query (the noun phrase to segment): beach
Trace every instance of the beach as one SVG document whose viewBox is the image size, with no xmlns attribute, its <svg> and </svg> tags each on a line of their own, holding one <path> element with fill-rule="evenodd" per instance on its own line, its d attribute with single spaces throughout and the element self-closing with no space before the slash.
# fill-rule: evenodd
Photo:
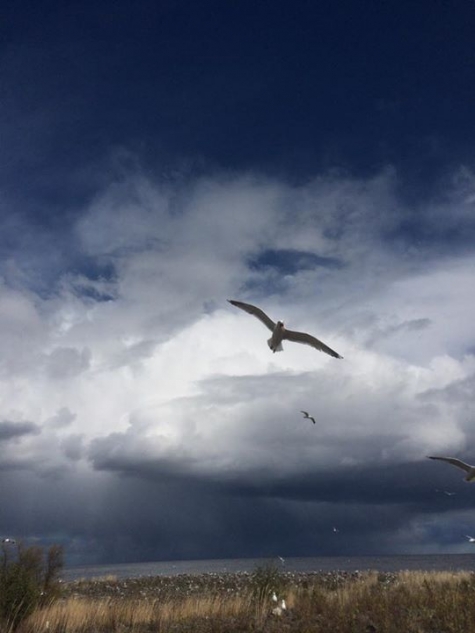
<svg viewBox="0 0 475 633">
<path fill-rule="evenodd" d="M 18 628 L 18 633 L 187 633 L 306 633 L 434 633 L 439 632 L 464 633 L 475 630 L 475 573 L 466 571 L 450 572 L 404 571 L 399 572 L 345 571 L 294 573 L 270 567 L 257 569 L 252 573 L 225 573 L 185 574 L 122 579 L 111 577 L 77 580 L 61 584 L 61 591 L 56 601 L 37 610 Z"/>
<path fill-rule="evenodd" d="M 203 595 L 225 596 L 234 595 L 243 595 L 252 591 L 255 577 L 253 573 L 243 572 L 239 573 L 219 573 L 185 574 L 169 576 L 154 576 L 124 579 L 118 579 L 114 577 L 76 580 L 63 584 L 63 598 L 91 599 L 114 598 L 147 599 L 152 600 L 156 599 L 185 598 Z M 279 585 L 289 590 L 304 589 L 316 586 L 335 588 L 363 576 L 363 572 L 334 571 L 330 572 L 279 572 L 276 576 Z M 394 573 L 379 573 L 380 582 L 390 582 L 398 576 Z"/>
</svg>

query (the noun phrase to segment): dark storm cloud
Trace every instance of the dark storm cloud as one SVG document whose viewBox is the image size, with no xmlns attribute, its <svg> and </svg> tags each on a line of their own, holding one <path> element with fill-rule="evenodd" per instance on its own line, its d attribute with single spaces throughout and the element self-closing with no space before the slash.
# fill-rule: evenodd
<svg viewBox="0 0 475 633">
<path fill-rule="evenodd" d="M 231 482 L 228 490 L 245 495 L 253 495 L 279 499 L 286 501 L 304 501 L 340 504 L 352 504 L 356 507 L 406 505 L 409 513 L 410 506 L 417 505 L 419 512 L 433 512 L 442 508 L 444 503 L 447 509 L 470 508 L 473 500 L 473 492 L 463 479 L 463 472 L 449 474 L 445 469 L 434 467 L 434 463 L 424 457 L 424 461 L 385 465 L 376 462 L 365 467 L 357 466 L 343 466 L 338 470 L 332 470 L 323 472 L 315 471 L 292 477 L 277 477 L 274 481 L 260 482 Z M 442 497 L 444 490 L 457 490 L 453 497 Z"/>
<path fill-rule="evenodd" d="M 9 521 L 5 524 L 8 533 L 20 535 L 34 529 L 34 533 L 57 533 L 56 542 L 66 533 L 68 563 L 96 563 L 198 558 L 204 553 L 211 558 L 234 556 L 274 557 L 278 555 L 350 555 L 406 551 L 409 543 L 418 545 L 411 531 L 414 521 L 426 522 L 437 516 L 465 511 L 472 507 L 471 488 L 456 474 L 455 480 L 448 479 L 444 466 L 427 460 L 385 466 L 369 464 L 365 467 L 344 467 L 327 471 L 314 470 L 299 476 L 276 476 L 259 480 L 259 473 L 247 473 L 225 478 L 198 476 L 163 460 L 144 459 L 142 450 L 128 456 L 121 454 L 132 441 L 124 436 L 95 441 L 90 453 L 96 468 L 94 476 L 79 477 L 64 473 L 63 478 L 42 480 L 25 472 L 4 478 L 5 491 L 2 508 Z M 437 537 L 437 526 L 430 523 L 418 538 L 424 540 L 429 529 Z M 444 495 L 449 483 L 454 496 Z M 17 501 L 18 497 L 24 499 L 21 513 Z M 438 536 L 447 539 L 447 531 Z M 403 536 L 395 537 L 400 530 Z M 405 529 L 411 537 L 404 536 Z"/>
<path fill-rule="evenodd" d="M 111 472 L 141 480 L 162 483 L 183 482 L 183 485 L 195 485 L 204 490 L 213 491 L 222 495 L 249 498 L 275 499 L 284 502 L 304 502 L 359 505 L 367 507 L 373 505 L 407 505 L 418 504 L 419 510 L 428 512 L 438 507 L 440 500 L 437 491 L 455 484 L 458 491 L 457 498 L 451 501 L 451 508 L 469 507 L 471 501 L 468 487 L 459 485 L 464 473 L 449 473 L 437 463 L 436 467 L 424 457 L 422 461 L 385 464 L 379 461 L 377 444 L 383 446 L 401 438 L 388 436 L 372 437 L 371 444 L 376 445 L 374 458 L 369 451 L 368 465 L 350 465 L 341 464 L 339 468 L 319 468 L 317 462 L 313 468 L 306 467 L 302 473 L 292 474 L 256 467 L 246 471 L 229 469 L 219 472 L 203 472 L 198 461 L 190 459 L 179 463 L 177 455 L 172 458 L 154 458 L 144 456 L 146 441 L 140 442 L 131 450 L 131 437 L 115 435 L 94 441 L 89 452 L 89 457 L 97 470 Z M 368 438 L 361 438 L 360 443 L 368 443 Z M 355 446 L 354 438 L 351 443 Z"/>
<path fill-rule="evenodd" d="M 0 442 L 5 442 L 11 440 L 18 440 L 25 436 L 37 435 L 41 432 L 41 428 L 35 423 L 26 421 L 22 422 L 13 422 L 3 420 L 5 421 L 0 421 Z"/>
<path fill-rule="evenodd" d="M 397 551 L 399 546 L 394 536 L 395 531 L 409 529 L 415 518 L 462 510 L 471 507 L 471 498 L 460 493 L 450 498 L 439 493 L 433 486 L 443 482 L 444 477 L 433 476 L 428 466 L 421 464 L 402 464 L 389 470 L 386 475 L 374 467 L 363 471 L 349 469 L 344 476 L 332 473 L 315 477 L 313 482 L 301 480 L 254 486 L 224 485 L 220 482 L 191 477 L 179 480 L 174 475 L 156 471 L 154 477 L 137 469 L 129 471 L 127 477 L 122 477 L 108 490 L 108 514 L 101 516 L 97 540 L 105 560 L 154 560 L 158 551 L 164 559 L 196 557 L 204 549 L 209 557 L 226 557 L 231 550 L 235 556 L 316 555 L 325 553 L 335 555 L 381 553 L 387 550 Z M 333 531 L 333 526 L 338 526 L 338 534 Z M 192 515 L 194 521 L 183 520 Z M 140 539 L 133 538 L 140 533 Z"/>
<path fill-rule="evenodd" d="M 187 457 L 181 450 L 169 457 L 147 455 L 152 445 L 157 443 L 146 439 L 142 440 L 132 434 L 122 434 L 114 433 L 105 438 L 96 439 L 91 442 L 88 452 L 88 456 L 95 470 L 116 473 L 120 475 L 130 476 L 157 481 L 163 479 L 171 481 L 190 478 L 189 472 L 193 464 L 187 464 Z"/>
<path fill-rule="evenodd" d="M 262 251 L 248 262 L 251 270 L 273 269 L 281 275 L 292 275 L 299 271 L 307 269 L 313 269 L 319 267 L 326 267 L 337 268 L 342 266 L 342 262 L 335 258 L 320 256 L 311 252 L 299 251 L 291 249 L 267 249 Z"/>
</svg>

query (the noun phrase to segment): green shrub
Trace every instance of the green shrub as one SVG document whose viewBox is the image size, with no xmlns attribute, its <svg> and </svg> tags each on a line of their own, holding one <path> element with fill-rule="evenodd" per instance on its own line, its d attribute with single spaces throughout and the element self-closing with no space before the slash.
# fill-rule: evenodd
<svg viewBox="0 0 475 633">
<path fill-rule="evenodd" d="M 274 564 L 270 563 L 265 565 L 259 566 L 253 571 L 251 578 L 251 590 L 253 599 L 262 604 L 270 601 L 273 591 L 281 599 L 284 586 L 284 579 L 280 571 Z"/>
<path fill-rule="evenodd" d="M 50 547 L 45 557 L 44 549 L 37 546 L 25 547 L 20 543 L 13 549 L 10 544 L 2 544 L 2 561 L 0 573 L 0 619 L 8 630 L 14 630 L 38 605 L 50 602 L 59 594 L 58 575 L 63 566 L 63 559 L 62 548 L 56 544 Z"/>
</svg>

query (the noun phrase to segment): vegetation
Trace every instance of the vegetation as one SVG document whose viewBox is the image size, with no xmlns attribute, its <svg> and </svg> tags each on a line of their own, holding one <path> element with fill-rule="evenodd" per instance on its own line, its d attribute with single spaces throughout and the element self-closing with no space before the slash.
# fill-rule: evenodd
<svg viewBox="0 0 475 633">
<path fill-rule="evenodd" d="M 281 595 L 286 584 L 283 576 L 277 567 L 272 563 L 257 567 L 251 576 L 250 581 L 251 594 L 254 601 L 260 607 L 270 606 L 272 594 Z"/>
<path fill-rule="evenodd" d="M 475 574 L 464 572 L 453 573 L 437 572 L 404 572 L 396 574 L 361 573 L 301 574 L 284 573 L 268 568 L 259 568 L 254 574 L 185 576 L 162 578 L 148 578 L 120 581 L 114 578 L 69 583 L 64 587 L 62 600 L 39 605 L 18 627 L 17 633 L 180 633 L 192 631 L 198 633 L 329 633 L 464 633 L 475 630 Z M 268 579 L 279 581 L 279 590 L 273 587 L 280 599 L 285 596 L 288 609 L 278 616 L 272 613 L 272 602 L 267 598 Z"/>
<path fill-rule="evenodd" d="M 63 555 L 62 548 L 57 545 L 51 546 L 45 555 L 43 548 L 35 546 L 31 547 L 24 547 L 21 542 L 17 544 L 11 541 L 2 543 L 0 578 L 0 621 L 3 632 L 15 631 L 19 626 L 35 609 L 48 605 L 59 595 L 59 589 L 58 576 L 63 566 Z"/>
</svg>

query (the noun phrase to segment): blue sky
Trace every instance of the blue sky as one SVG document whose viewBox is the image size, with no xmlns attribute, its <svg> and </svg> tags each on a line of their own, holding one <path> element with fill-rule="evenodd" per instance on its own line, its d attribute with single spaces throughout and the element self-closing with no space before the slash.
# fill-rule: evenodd
<svg viewBox="0 0 475 633">
<path fill-rule="evenodd" d="M 427 454 L 451 454 L 475 461 L 473 287 L 475 224 L 475 88 L 475 2 L 252 2 L 132 2 L 5 2 L 1 9 L 0 196 L 0 487 L 2 498 L 1 534 L 35 543 L 64 542 L 69 563 L 247 556 L 452 552 L 468 551 L 463 535 L 473 532 L 472 490 L 453 467 L 425 459 Z M 340 362 L 304 346 L 285 344 L 283 353 L 273 355 L 266 346 L 267 332 L 260 322 L 228 305 L 229 297 L 255 303 L 292 328 L 311 332 L 345 357 Z M 308 410 L 318 423 L 302 420 L 300 409 Z"/>
</svg>

